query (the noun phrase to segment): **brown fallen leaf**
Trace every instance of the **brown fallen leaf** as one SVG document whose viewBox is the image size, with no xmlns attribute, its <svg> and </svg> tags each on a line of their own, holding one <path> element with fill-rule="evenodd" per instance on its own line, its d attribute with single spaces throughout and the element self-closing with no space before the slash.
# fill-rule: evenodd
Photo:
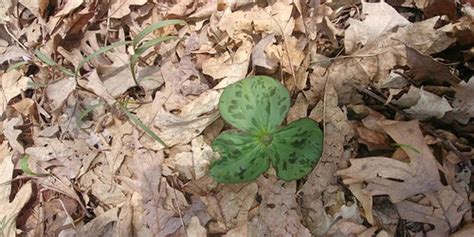
<svg viewBox="0 0 474 237">
<path fill-rule="evenodd" d="M 6 120 L 3 125 L 3 133 L 5 137 L 6 137 L 9 144 L 13 149 L 14 150 L 22 154 L 25 152 L 24 146 L 18 141 L 18 137 L 22 132 L 22 131 L 14 127 L 16 126 L 23 125 L 23 120 L 19 117 L 14 117 Z"/>
<path fill-rule="evenodd" d="M 72 11 L 78 7 L 83 4 L 84 0 L 67 0 L 65 4 L 59 7 L 60 11 L 55 14 L 55 17 L 58 17 L 63 16 L 68 14 Z"/>
<path fill-rule="evenodd" d="M 252 50 L 253 45 L 251 41 L 247 38 L 245 38 L 241 46 L 237 50 L 234 55 L 229 55 L 227 52 L 218 57 L 213 57 L 203 62 L 202 69 L 203 67 L 203 73 L 209 75 L 216 80 L 222 79 L 217 86 L 214 87 L 214 89 L 221 89 L 231 84 L 240 80 L 244 79 L 247 74 L 248 68 L 250 61 L 250 57 Z"/>
<path fill-rule="evenodd" d="M 328 205 L 335 206 L 337 210 L 338 191 L 340 188 L 337 184 L 337 180 L 334 174 L 340 168 L 345 167 L 344 156 L 344 145 L 352 138 L 353 134 L 352 128 L 345 113 L 338 105 L 338 97 L 331 83 L 327 84 L 324 101 L 320 101 L 312 111 L 309 117 L 319 122 L 324 122 L 324 139 L 323 152 L 321 159 L 308 178 L 306 182 L 300 190 L 302 211 L 309 230 L 315 235 L 324 235 L 333 223 L 333 218 L 325 211 Z"/>
<path fill-rule="evenodd" d="M 453 237 L 471 237 L 474 232 L 474 223 L 472 223 L 465 225 L 465 226 L 456 232 L 448 236 Z"/>
<path fill-rule="evenodd" d="M 413 77 L 416 82 L 420 83 L 426 80 L 429 80 L 438 83 L 448 83 L 451 85 L 455 85 L 462 81 L 456 76 L 451 73 L 448 66 L 434 60 L 431 56 L 424 54 L 413 48 L 409 46 L 406 46 L 407 64 L 410 68 L 409 75 Z"/>
<path fill-rule="evenodd" d="M 439 119 L 443 117 L 446 113 L 453 110 L 453 109 L 449 103 L 444 97 L 440 97 L 434 94 L 418 88 L 412 85 L 407 93 L 403 95 L 398 99 L 393 101 L 391 103 L 410 108 L 404 109 L 404 111 L 411 115 L 415 118 L 420 120 L 424 120 L 429 119 L 434 117 Z"/>
<path fill-rule="evenodd" d="M 264 69 L 268 74 L 270 74 L 276 71 L 278 67 L 278 60 L 267 53 L 267 50 L 268 46 L 276 42 L 275 35 L 273 34 L 269 34 L 260 40 L 255 46 L 252 50 L 252 62 L 254 66 L 260 67 Z"/>
<path fill-rule="evenodd" d="M 391 6 L 382 0 L 381 2 L 362 2 L 362 13 L 366 18 L 362 21 L 356 20 L 351 18 L 347 21 L 350 25 L 348 29 L 345 32 L 344 44 L 346 52 L 349 53 L 361 47 L 359 46 L 364 46 L 373 41 L 384 33 L 388 32 L 394 28 L 408 25 L 411 23 L 402 16 Z"/>
<path fill-rule="evenodd" d="M 426 196 L 430 203 L 429 206 L 412 202 L 407 200 L 397 203 L 396 206 L 401 218 L 417 222 L 428 223 L 434 225 L 434 229 L 427 232 L 427 236 L 447 236 L 454 231 L 461 222 L 465 213 L 471 208 L 469 202 L 450 188 L 446 188 Z"/>
<path fill-rule="evenodd" d="M 195 216 L 193 217 L 192 217 L 190 222 L 187 227 L 187 231 L 186 232 L 188 233 L 187 236 L 192 237 L 205 237 L 207 236 L 207 232 L 205 228 L 200 224 L 199 219 Z"/>
<path fill-rule="evenodd" d="M 180 108 L 181 112 L 178 116 L 165 110 L 163 106 L 167 100 L 162 93 L 158 92 L 156 93 L 155 98 L 152 104 L 143 105 L 137 109 L 137 116 L 169 146 L 172 146 L 178 144 L 187 144 L 194 138 L 200 135 L 203 130 L 210 124 L 218 118 L 217 105 L 220 93 L 213 90 L 208 90 L 192 101 L 184 106 Z M 158 151 L 163 146 L 148 136 L 143 136 L 141 139 L 142 144 Z"/>
<path fill-rule="evenodd" d="M 448 115 L 453 118 L 459 122 L 463 124 L 467 124 L 470 119 L 474 117 L 474 95 L 473 97 L 474 91 L 474 77 L 471 77 L 467 83 L 463 81 L 454 87 L 456 92 L 455 93 L 455 98 L 453 102 L 453 110 L 450 112 L 448 112 Z"/>
<path fill-rule="evenodd" d="M 213 230 L 224 232 L 246 223 L 249 215 L 249 211 L 254 205 L 258 187 L 254 181 L 253 183 L 233 185 L 222 185 L 216 190 L 219 190 L 217 194 L 213 195 L 208 195 L 204 197 L 201 197 L 202 201 L 206 204 L 209 215 L 213 217 L 216 221 L 209 226 L 210 233 Z"/>
<path fill-rule="evenodd" d="M 23 207 L 28 202 L 32 195 L 32 186 L 30 182 L 25 183 L 15 195 L 12 201 L 10 201 L 11 189 L 11 181 L 13 177 L 13 172 L 14 166 L 11 160 L 11 155 L 3 156 L 0 162 L 0 210 L 2 210 L 0 213 L 0 221 L 1 225 L 0 232 L 1 236 L 10 237 L 16 236 L 17 232 L 16 223 L 16 219 Z M 4 154 L 8 153 L 6 143 L 1 144 L 1 153 Z"/>
<path fill-rule="evenodd" d="M 46 95 L 49 99 L 50 101 L 49 105 L 51 106 L 51 111 L 57 110 L 63 106 L 69 96 L 76 88 L 76 81 L 72 78 L 66 78 L 50 83 L 46 89 Z"/>
<path fill-rule="evenodd" d="M 418 121 L 413 120 L 408 122 L 390 121 L 379 122 L 379 124 L 392 139 L 405 151 L 410 158 L 410 163 L 406 163 L 386 157 L 373 157 L 357 159 L 351 159 L 351 167 L 336 172 L 336 174 L 343 177 L 343 181 L 347 184 L 367 182 L 368 184 L 364 191 L 372 196 L 377 195 L 389 195 L 394 204 L 400 202 L 407 198 L 417 194 L 435 192 L 441 190 L 444 186 L 441 184 L 437 166 L 437 162 L 430 149 L 424 142 L 424 138 L 418 125 Z"/>
<path fill-rule="evenodd" d="M 260 205 L 260 213 L 258 217 L 258 222 L 265 226 L 268 231 L 265 236 L 311 236 L 309 230 L 303 225 L 300 211 L 296 199 L 296 182 L 287 183 L 280 181 L 274 176 L 267 178 L 262 176 L 257 181 L 259 188 L 259 193 L 262 197 L 262 201 Z"/>
<path fill-rule="evenodd" d="M 118 216 L 119 208 L 115 207 L 115 208 L 110 209 L 99 215 L 91 221 L 77 229 L 77 235 L 80 236 L 108 235 L 112 234 L 113 229 L 108 227 L 109 223 L 113 223 L 118 221 Z"/>
</svg>

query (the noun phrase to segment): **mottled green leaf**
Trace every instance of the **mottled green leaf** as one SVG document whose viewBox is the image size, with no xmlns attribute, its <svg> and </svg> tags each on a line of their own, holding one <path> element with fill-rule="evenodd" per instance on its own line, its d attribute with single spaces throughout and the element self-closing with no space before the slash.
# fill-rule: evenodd
<svg viewBox="0 0 474 237">
<path fill-rule="evenodd" d="M 220 98 L 219 105 L 219 110 L 222 118 L 233 126 L 246 132 L 254 135 L 273 131 L 281 124 L 286 116 L 290 106 L 290 99 L 288 90 L 277 81 L 270 77 L 264 76 L 254 76 L 235 83 L 227 87 Z"/>
<path fill-rule="evenodd" d="M 269 155 L 268 150 L 264 147 L 260 146 L 254 137 L 242 133 L 232 132 L 228 131 L 220 134 L 213 142 L 212 146 L 213 150 L 219 152 L 222 158 L 213 162 L 210 169 L 210 176 L 214 178 L 214 180 L 220 183 L 240 183 L 254 180 L 269 168 Z"/>
<path fill-rule="evenodd" d="M 323 136 L 322 132 L 315 121 L 307 118 L 305 118 L 293 122 L 285 127 L 280 129 L 273 134 L 273 139 L 270 146 L 271 150 L 271 157 L 272 165 L 275 169 L 278 177 L 286 181 L 289 181 L 301 178 L 309 173 L 320 159 L 322 152 Z"/>
</svg>

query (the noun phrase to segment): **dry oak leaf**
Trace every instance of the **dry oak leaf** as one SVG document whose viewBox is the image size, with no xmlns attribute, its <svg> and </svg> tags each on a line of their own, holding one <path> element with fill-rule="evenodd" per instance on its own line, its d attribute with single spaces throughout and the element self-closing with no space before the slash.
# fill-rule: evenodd
<svg viewBox="0 0 474 237">
<path fill-rule="evenodd" d="M 461 222 L 465 213 L 471 209 L 470 204 L 460 195 L 453 190 L 448 188 L 446 188 L 433 194 L 425 195 L 431 204 L 430 206 L 419 204 L 406 200 L 396 204 L 396 206 L 401 218 L 412 221 L 432 224 L 434 226 L 434 230 L 427 231 L 427 236 L 448 236 L 448 234 L 454 231 Z"/>
<path fill-rule="evenodd" d="M 471 77 L 467 83 L 463 81 L 454 87 L 456 92 L 455 93 L 455 98 L 453 104 L 454 109 L 450 112 L 457 121 L 463 124 L 467 124 L 470 119 L 474 117 L 474 77 Z"/>
<path fill-rule="evenodd" d="M 219 117 L 217 106 L 220 92 L 213 90 L 208 90 L 192 101 L 180 108 L 180 114 L 176 115 L 164 109 L 167 99 L 161 92 L 157 92 L 153 103 L 145 105 L 137 109 L 137 116 L 169 146 L 180 144 L 187 144 L 194 138 L 201 134 L 205 128 Z M 141 141 L 144 146 L 150 147 L 157 151 L 164 147 L 148 136 L 143 136 Z"/>
<path fill-rule="evenodd" d="M 424 80 L 429 79 L 438 83 L 446 82 L 452 85 L 458 84 L 461 80 L 450 72 L 449 67 L 435 60 L 430 56 L 422 53 L 412 47 L 406 46 L 407 60 L 407 64 L 410 68 L 410 72 L 409 75 L 413 77 L 414 80 L 422 82 Z"/>
<path fill-rule="evenodd" d="M 440 181 L 436 160 L 429 147 L 425 144 L 423 136 L 419 127 L 418 121 L 413 120 L 408 122 L 390 121 L 382 121 L 378 123 L 391 138 L 398 144 L 404 144 L 401 146 L 410 159 L 410 163 L 406 163 L 387 157 L 374 157 L 355 159 L 351 159 L 351 167 L 336 172 L 337 175 L 342 177 L 345 184 L 360 183 L 365 182 L 369 185 L 363 190 L 371 196 L 380 195 L 389 195 L 394 204 L 400 202 L 411 196 L 422 193 L 429 193 L 438 191 L 444 187 Z"/>
</svg>

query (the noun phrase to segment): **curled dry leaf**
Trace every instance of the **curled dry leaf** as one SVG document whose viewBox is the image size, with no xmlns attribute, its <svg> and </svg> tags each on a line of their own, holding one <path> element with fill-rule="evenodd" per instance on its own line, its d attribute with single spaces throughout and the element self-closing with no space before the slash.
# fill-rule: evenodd
<svg viewBox="0 0 474 237">
<path fill-rule="evenodd" d="M 436 118 L 441 118 L 448 112 L 454 110 L 449 103 L 444 97 L 440 97 L 434 94 L 418 88 L 411 86 L 410 89 L 406 95 L 404 95 L 398 100 L 393 101 L 393 103 L 409 107 L 410 108 L 403 110 L 415 118 L 420 120 L 424 120 L 435 117 Z"/>
</svg>

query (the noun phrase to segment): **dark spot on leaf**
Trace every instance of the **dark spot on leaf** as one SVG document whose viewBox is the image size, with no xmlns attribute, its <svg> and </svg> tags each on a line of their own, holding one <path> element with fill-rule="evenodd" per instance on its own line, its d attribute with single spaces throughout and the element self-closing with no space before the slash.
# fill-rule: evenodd
<svg viewBox="0 0 474 237">
<path fill-rule="evenodd" d="M 270 93 L 269 91 L 270 96 L 274 96 L 276 91 L 276 87 L 272 87 L 274 88 L 271 88 Z"/>
<path fill-rule="evenodd" d="M 243 119 L 246 117 L 241 113 L 235 113 L 231 115 L 236 119 Z"/>
<path fill-rule="evenodd" d="M 288 161 L 292 164 L 294 164 L 295 163 L 297 159 L 296 156 L 291 156 L 289 160 Z"/>
<path fill-rule="evenodd" d="M 255 125 L 253 126 L 258 127 L 258 125 L 256 120 L 253 116 L 251 120 L 252 125 Z"/>
<path fill-rule="evenodd" d="M 241 91 L 237 91 L 235 94 L 236 97 L 241 98 L 242 96 L 242 92 Z"/>
<path fill-rule="evenodd" d="M 299 139 L 294 141 L 290 144 L 295 148 L 301 148 L 305 143 L 305 139 Z"/>
<path fill-rule="evenodd" d="M 248 104 L 247 104 L 245 108 L 248 110 L 253 110 L 254 108 L 254 107 Z"/>
<path fill-rule="evenodd" d="M 270 115 L 270 103 L 268 100 L 265 108 L 265 112 L 266 110 L 267 115 Z"/>
<path fill-rule="evenodd" d="M 284 171 L 288 170 L 287 164 L 288 166 L 287 161 L 283 161 L 283 170 L 286 170 Z"/>
</svg>

